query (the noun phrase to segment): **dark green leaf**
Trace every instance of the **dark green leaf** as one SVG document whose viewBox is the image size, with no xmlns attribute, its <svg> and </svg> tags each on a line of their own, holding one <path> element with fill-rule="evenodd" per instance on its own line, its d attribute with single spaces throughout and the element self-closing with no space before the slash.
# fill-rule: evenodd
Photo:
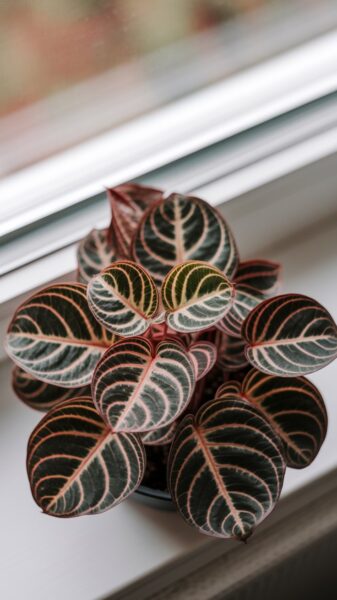
<svg viewBox="0 0 337 600">
<path fill-rule="evenodd" d="M 90 383 L 94 369 L 99 359 L 107 348 L 113 343 L 114 337 L 106 332 L 96 320 L 89 309 L 86 297 L 86 287 L 80 283 L 54 284 L 42 290 L 33 295 L 18 308 L 9 326 L 6 341 L 8 353 L 15 363 L 40 380 L 64 387 L 80 387 Z"/>
<path fill-rule="evenodd" d="M 287 377 L 293 375 L 299 375 L 314 372 L 325 366 L 337 357 L 337 327 L 333 319 L 326 309 L 315 300 L 299 294 L 285 294 L 266 300 L 258 305 L 248 316 L 243 325 L 242 333 L 247 343 L 246 350 L 246 355 L 250 363 L 263 372 Z"/>
<path fill-rule="evenodd" d="M 77 251 L 78 269 L 79 280 L 83 283 L 87 284 L 93 276 L 94 276 L 104 269 L 116 260 L 115 251 L 111 244 L 108 241 L 108 230 L 106 229 L 99 230 L 94 228 L 80 243 Z"/>
<path fill-rule="evenodd" d="M 303 468 L 307 466 L 313 461 L 320 449 L 325 438 L 327 429 L 327 415 L 325 405 L 320 393 L 316 387 L 304 377 L 293 377 L 285 378 L 263 374 L 255 369 L 252 369 L 245 378 L 242 385 L 242 395 L 260 409 L 284 443 L 287 466 L 295 468 Z"/>
<path fill-rule="evenodd" d="M 151 318 L 155 316 L 158 305 L 158 292 L 152 279 L 144 269 L 139 265 L 130 261 L 121 261 L 113 264 L 90 281 L 88 285 L 87 295 L 90 307 L 97 320 L 109 330 L 118 335 L 125 337 L 139 335 L 145 332 L 151 324 Z"/>
<path fill-rule="evenodd" d="M 168 198 L 156 203 L 147 210 L 136 232 L 133 244 L 133 258 L 145 267 L 154 278 L 157 284 L 161 283 L 169 271 L 176 265 L 189 260 L 207 262 L 217 267 L 229 277 L 234 274 L 238 264 L 238 253 L 232 233 L 220 214 L 213 208 L 198 198 L 176 194 L 172 194 Z"/>
<path fill-rule="evenodd" d="M 13 370 L 12 375 L 12 386 L 17 396 L 28 406 L 37 410 L 43 411 L 47 411 L 63 401 L 69 399 L 82 396 L 90 396 L 91 393 L 90 386 L 84 386 L 81 388 L 66 388 L 40 381 L 16 365 Z"/>
<path fill-rule="evenodd" d="M 187 415 L 179 425 L 170 452 L 168 466 L 168 480 L 170 492 L 183 518 L 201 532 L 212 536 L 245 540 L 251 535 L 255 528 L 272 510 L 280 495 L 285 469 L 280 440 L 258 409 L 247 402 L 236 398 L 218 398 L 202 406 L 195 417 Z"/>
<path fill-rule="evenodd" d="M 177 266 L 169 272 L 163 283 L 161 291 L 163 306 L 167 313 L 167 323 L 172 329 L 182 332 L 191 332 L 209 328 L 222 318 L 229 309 L 232 301 L 233 288 L 227 278 L 217 268 L 202 262 L 188 262 Z"/>
<path fill-rule="evenodd" d="M 114 431 L 127 431 L 144 432 L 163 427 L 171 423 L 186 407 L 194 390 L 195 378 L 193 366 L 183 345 L 178 342 L 171 340 L 160 342 L 155 349 L 148 340 L 142 338 L 134 338 L 118 342 L 105 354 L 95 370 L 92 387 L 93 398 L 97 408 L 105 421 L 111 426 Z"/>
<path fill-rule="evenodd" d="M 275 293 L 278 289 L 281 269 L 281 264 L 265 260 L 257 259 L 241 262 L 239 265 L 234 278 L 235 283 L 248 285 L 258 290 L 265 295 L 270 295 Z"/>
<path fill-rule="evenodd" d="M 145 468 L 145 452 L 140 440 L 135 434 L 115 433 L 106 427 L 94 406 L 91 399 L 83 397 L 62 402 L 48 413 L 37 426 L 31 435 L 28 443 L 27 468 L 32 493 L 35 500 L 45 513 L 58 517 L 70 517 L 100 513 L 111 508 L 123 500 L 137 488 L 141 481 Z"/>
<path fill-rule="evenodd" d="M 194 367 L 196 380 L 198 380 L 202 378 L 211 370 L 215 363 L 217 355 L 217 351 L 216 347 L 213 343 L 206 341 L 197 341 L 192 344 L 189 348 L 188 354 Z"/>
<path fill-rule="evenodd" d="M 251 287 L 241 284 L 235 284 L 233 300 L 229 309 L 221 320 L 217 322 L 216 327 L 230 336 L 242 339 L 241 332 L 242 325 L 245 319 L 254 307 L 258 305 L 264 298 L 264 295 L 260 292 Z"/>
</svg>

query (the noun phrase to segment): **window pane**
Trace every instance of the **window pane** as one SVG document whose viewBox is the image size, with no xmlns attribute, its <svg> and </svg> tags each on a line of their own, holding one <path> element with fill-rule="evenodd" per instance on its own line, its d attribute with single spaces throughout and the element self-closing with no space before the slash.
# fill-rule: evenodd
<svg viewBox="0 0 337 600">
<path fill-rule="evenodd" d="M 74 0 L 4 0 L 0 5 L 0 176 L 8 174 L 62 150 L 232 74 L 239 70 L 330 29 L 337 24 L 337 7 L 333 0 Z"/>
</svg>

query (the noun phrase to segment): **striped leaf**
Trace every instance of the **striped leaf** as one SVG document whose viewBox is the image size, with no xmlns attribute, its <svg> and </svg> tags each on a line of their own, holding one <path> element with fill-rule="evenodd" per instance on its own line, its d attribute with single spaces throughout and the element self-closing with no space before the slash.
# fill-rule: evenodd
<svg viewBox="0 0 337 600">
<path fill-rule="evenodd" d="M 240 338 L 241 340 L 241 331 L 242 325 L 245 319 L 254 307 L 258 305 L 264 298 L 264 295 L 260 292 L 251 287 L 241 284 L 234 285 L 234 297 L 230 308 L 223 317 L 216 325 L 217 328 L 222 331 L 233 337 Z"/>
<path fill-rule="evenodd" d="M 147 446 L 151 446 L 166 445 L 171 443 L 174 437 L 176 431 L 177 425 L 177 420 L 167 425 L 159 428 L 142 434 L 142 442 Z"/>
<path fill-rule="evenodd" d="M 278 289 L 281 270 L 281 264 L 265 260 L 259 259 L 255 259 L 240 263 L 236 272 L 234 280 L 236 284 L 242 284 L 250 286 L 258 290 L 265 295 L 270 295 L 275 293 Z"/>
<path fill-rule="evenodd" d="M 245 339 L 231 336 L 225 333 L 223 333 L 218 349 L 217 365 L 225 371 L 236 371 L 240 370 L 249 364 L 245 354 Z"/>
<path fill-rule="evenodd" d="M 114 249 L 108 241 L 108 229 L 94 229 L 80 242 L 77 253 L 78 271 L 79 281 L 86 284 L 90 281 L 90 279 L 115 261 L 116 258 Z"/>
<path fill-rule="evenodd" d="M 142 267 L 130 261 L 121 261 L 115 263 L 96 276 L 89 282 L 87 291 L 90 308 L 98 321 L 110 331 L 124 337 L 139 335 L 145 332 L 151 324 L 151 318 L 155 315 L 158 305 L 158 295 L 156 287 L 152 279 Z"/>
<path fill-rule="evenodd" d="M 242 400 L 234 398 L 218 398 L 202 406 L 196 416 L 187 415 L 179 425 L 171 447 L 168 464 L 168 477 L 169 489 L 178 509 L 185 520 L 201 532 L 212 536 L 245 540 L 251 535 L 255 528 L 272 510 L 280 495 L 285 469 L 281 441 L 257 408 Z"/>
<path fill-rule="evenodd" d="M 164 280 L 161 291 L 163 305 L 167 313 L 167 323 L 172 329 L 182 332 L 188 332 L 199 331 L 210 327 L 220 320 L 229 309 L 232 301 L 233 287 L 226 277 L 216 267 L 200 262 L 188 262 L 177 266 L 171 270 Z"/>
<path fill-rule="evenodd" d="M 238 265 L 238 253 L 232 233 L 219 213 L 205 202 L 197 198 L 178 194 L 174 194 L 156 203 L 146 211 L 135 235 L 132 247 L 133 258 L 145 267 L 154 278 L 157 284 L 161 283 L 169 271 L 176 265 L 189 260 L 205 261 L 217 267 L 229 277 L 233 275 Z"/>
<path fill-rule="evenodd" d="M 89 385 L 78 388 L 66 388 L 40 381 L 19 367 L 15 366 L 12 372 L 12 386 L 17 396 L 28 406 L 34 409 L 42 411 L 47 411 L 63 401 L 69 399 L 82 396 L 90 396 L 91 392 Z"/>
<path fill-rule="evenodd" d="M 196 381 L 202 378 L 211 370 L 215 363 L 217 356 L 217 351 L 216 347 L 213 343 L 205 341 L 200 341 L 192 344 L 189 348 L 188 355 L 191 360 L 195 373 Z"/>
<path fill-rule="evenodd" d="M 230 398 L 237 397 L 243 399 L 245 399 L 241 397 L 241 384 L 239 381 L 231 380 L 220 385 L 216 392 L 215 397 L 216 398 L 223 398 L 227 397 Z"/>
<path fill-rule="evenodd" d="M 316 301 L 308 297 L 297 294 L 285 294 L 266 300 L 258 305 L 248 316 L 243 325 L 242 332 L 247 343 L 246 350 L 246 355 L 250 363 L 263 372 L 287 377 L 293 375 L 300 375 L 316 371 L 325 366 L 337 357 L 337 327 L 331 316 L 325 308 Z"/>
<path fill-rule="evenodd" d="M 65 387 L 80 387 L 90 383 L 95 366 L 107 347 L 113 343 L 114 338 L 103 329 L 93 316 L 89 308 L 86 296 L 86 287 L 80 283 L 54 284 L 38 292 L 25 301 L 17 310 L 8 329 L 6 344 L 9 356 L 26 371 L 42 381 Z"/>
<path fill-rule="evenodd" d="M 163 195 L 162 191 L 160 190 L 136 184 L 124 184 L 114 188 L 107 189 L 107 193 L 110 204 L 111 212 L 111 223 L 109 229 L 109 240 L 116 249 L 116 255 L 118 259 L 129 258 L 132 238 L 136 230 L 145 210 L 153 203 L 161 199 Z"/>
<path fill-rule="evenodd" d="M 194 369 L 185 349 L 180 343 L 172 340 L 160 342 L 155 349 L 149 341 L 143 338 L 133 338 L 118 342 L 106 352 L 97 366 L 93 378 L 92 391 L 95 404 L 103 419 L 111 426 L 114 431 L 144 432 L 163 427 L 175 420 L 188 404 L 194 389 L 195 380 Z"/>
<path fill-rule="evenodd" d="M 111 508 L 129 496 L 140 484 L 145 468 L 145 452 L 140 440 L 135 434 L 114 433 L 103 423 L 90 398 L 83 397 L 63 402 L 50 411 L 35 428 L 29 439 L 27 454 L 27 468 L 32 494 L 35 500 L 45 513 L 58 517 L 71 517 L 101 513 Z"/>
<path fill-rule="evenodd" d="M 307 466 L 313 461 L 320 449 L 325 438 L 327 429 L 327 415 L 325 405 L 320 393 L 316 387 L 304 377 L 290 377 L 286 379 L 279 377 L 264 374 L 253 368 L 247 375 L 242 384 L 242 395 L 260 409 L 284 443 L 287 466 L 294 468 L 303 468 Z"/>
</svg>

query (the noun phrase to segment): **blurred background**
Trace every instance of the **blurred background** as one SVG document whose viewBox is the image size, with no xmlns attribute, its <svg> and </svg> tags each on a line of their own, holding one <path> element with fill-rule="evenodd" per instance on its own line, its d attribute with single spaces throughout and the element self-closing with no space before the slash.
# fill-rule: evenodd
<svg viewBox="0 0 337 600">
<path fill-rule="evenodd" d="M 11 390 L 11 366 L 4 350 L 5 333 L 15 308 L 34 291 L 54 281 L 75 280 L 77 243 L 94 227 L 106 227 L 110 217 L 104 189 L 129 180 L 205 198 L 226 216 L 238 241 L 241 259 L 260 257 L 280 261 L 284 266 L 284 290 L 315 296 L 336 317 L 337 286 L 337 0 L 0 0 L 0 383 L 0 471 L 3 477 L 0 504 L 0 600 L 47 600 L 147 599 L 154 591 L 192 571 L 198 588 L 192 597 L 213 600 L 214 584 L 221 591 L 243 586 L 231 599 L 303 598 L 336 598 L 334 560 L 337 544 L 337 441 L 336 364 L 313 375 L 328 404 L 329 432 L 320 456 L 308 470 L 287 472 L 281 512 L 275 512 L 257 543 L 246 548 L 209 544 L 209 540 L 184 526 L 174 513 L 161 512 L 131 500 L 94 519 L 45 519 L 32 501 L 25 468 L 26 442 L 40 416 L 20 404 Z M 221 563 L 208 564 L 219 555 Z M 179 590 L 185 599 L 184 581 Z M 178 598 L 176 588 L 169 597 Z"/>
<path fill-rule="evenodd" d="M 0 176 L 4 176 L 165 104 L 210 85 L 243 69 L 332 29 L 337 25 L 337 6 L 333 0 L 73 0 L 0 0 Z"/>
</svg>

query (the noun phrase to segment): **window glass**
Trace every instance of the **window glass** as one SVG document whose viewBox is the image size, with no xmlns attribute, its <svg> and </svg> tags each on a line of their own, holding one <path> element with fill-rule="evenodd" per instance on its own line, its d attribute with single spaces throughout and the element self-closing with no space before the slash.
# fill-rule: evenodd
<svg viewBox="0 0 337 600">
<path fill-rule="evenodd" d="M 0 4 L 0 165 L 1 177 L 62 150 L 232 74 L 238 70 L 330 29 L 337 23 L 336 3 L 324 0 L 58 0 L 3 0 Z"/>
</svg>

